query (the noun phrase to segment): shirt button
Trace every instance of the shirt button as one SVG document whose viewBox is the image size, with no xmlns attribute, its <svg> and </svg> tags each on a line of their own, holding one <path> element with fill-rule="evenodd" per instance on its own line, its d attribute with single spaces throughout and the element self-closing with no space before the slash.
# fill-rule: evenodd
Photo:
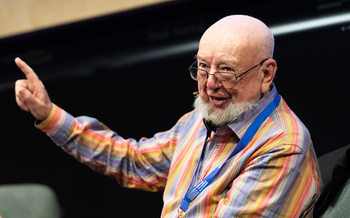
<svg viewBox="0 0 350 218">
<path fill-rule="evenodd" d="M 218 148 L 219 146 L 219 144 L 215 144 L 215 148 Z"/>
</svg>

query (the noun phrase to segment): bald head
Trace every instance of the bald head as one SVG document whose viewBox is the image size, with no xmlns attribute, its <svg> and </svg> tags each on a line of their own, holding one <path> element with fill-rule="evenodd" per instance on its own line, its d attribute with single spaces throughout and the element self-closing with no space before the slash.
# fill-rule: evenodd
<svg viewBox="0 0 350 218">
<path fill-rule="evenodd" d="M 251 59 L 255 62 L 265 58 L 273 58 L 274 42 L 274 38 L 270 30 L 264 23 L 257 19 L 246 15 L 231 15 L 223 18 L 215 23 L 205 31 L 200 41 L 200 48 L 203 44 L 206 47 L 210 45 L 214 48 L 219 46 L 226 47 L 226 49 L 230 49 L 234 58 L 239 58 Z M 242 55 L 244 57 L 238 57 L 238 54 Z"/>
</svg>

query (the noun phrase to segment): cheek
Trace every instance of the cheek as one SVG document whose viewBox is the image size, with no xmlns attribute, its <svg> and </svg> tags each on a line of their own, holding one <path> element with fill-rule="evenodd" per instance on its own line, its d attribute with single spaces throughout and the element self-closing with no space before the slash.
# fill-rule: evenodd
<svg viewBox="0 0 350 218">
<path fill-rule="evenodd" d="M 202 101 L 206 103 L 209 102 L 209 98 L 207 94 L 206 88 L 206 84 L 204 83 L 199 83 L 198 81 L 198 86 L 199 96 L 200 96 Z"/>
<path fill-rule="evenodd" d="M 237 92 L 239 93 L 238 95 L 241 101 L 245 102 L 249 102 L 254 101 L 258 99 L 260 99 L 261 94 L 260 89 L 260 88 L 259 84 L 255 84 L 255 85 L 252 83 L 248 84 L 243 88 L 242 88 Z"/>
<path fill-rule="evenodd" d="M 241 83 L 237 84 L 237 85 L 227 89 L 225 90 L 231 95 L 232 103 L 236 103 L 249 102 L 258 97 L 255 96 L 260 95 L 257 93 L 260 93 L 258 87 L 253 85 L 250 83 L 245 83 L 245 81 L 241 81 Z"/>
<path fill-rule="evenodd" d="M 241 84 L 233 84 L 230 86 L 225 87 L 225 92 L 226 92 L 233 98 L 231 99 L 235 99 L 239 97 L 240 94 L 241 96 L 242 90 L 241 92 L 242 88 L 240 85 Z"/>
</svg>

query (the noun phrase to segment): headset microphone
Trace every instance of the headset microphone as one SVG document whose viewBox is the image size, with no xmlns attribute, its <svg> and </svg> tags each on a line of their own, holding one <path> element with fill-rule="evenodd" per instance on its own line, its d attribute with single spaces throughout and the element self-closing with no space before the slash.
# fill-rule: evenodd
<svg viewBox="0 0 350 218">
<path fill-rule="evenodd" d="M 195 92 L 193 92 L 193 95 L 195 95 L 199 94 L 199 91 Z"/>
</svg>

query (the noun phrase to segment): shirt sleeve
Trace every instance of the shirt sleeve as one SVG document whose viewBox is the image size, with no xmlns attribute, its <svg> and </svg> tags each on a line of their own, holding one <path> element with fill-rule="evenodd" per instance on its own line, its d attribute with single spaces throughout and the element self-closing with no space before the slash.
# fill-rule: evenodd
<svg viewBox="0 0 350 218">
<path fill-rule="evenodd" d="M 172 130 L 155 134 L 151 139 L 143 138 L 138 141 L 134 139 L 124 139 L 96 119 L 84 116 L 75 118 L 64 110 L 54 105 L 48 118 L 35 126 L 44 132 L 58 145 L 81 162 L 87 165 L 97 172 L 113 177 L 124 187 L 153 191 L 163 190 L 165 186 L 176 141 L 172 135 L 174 135 Z"/>
<path fill-rule="evenodd" d="M 305 153 L 300 147 L 293 145 L 280 145 L 265 153 L 254 157 L 248 162 L 238 177 L 233 181 L 232 185 L 227 191 L 225 195 L 220 201 L 216 212 L 215 217 L 312 217 L 312 209 L 320 193 L 320 185 L 316 177 L 317 173 L 313 166 L 309 152 Z"/>
</svg>

